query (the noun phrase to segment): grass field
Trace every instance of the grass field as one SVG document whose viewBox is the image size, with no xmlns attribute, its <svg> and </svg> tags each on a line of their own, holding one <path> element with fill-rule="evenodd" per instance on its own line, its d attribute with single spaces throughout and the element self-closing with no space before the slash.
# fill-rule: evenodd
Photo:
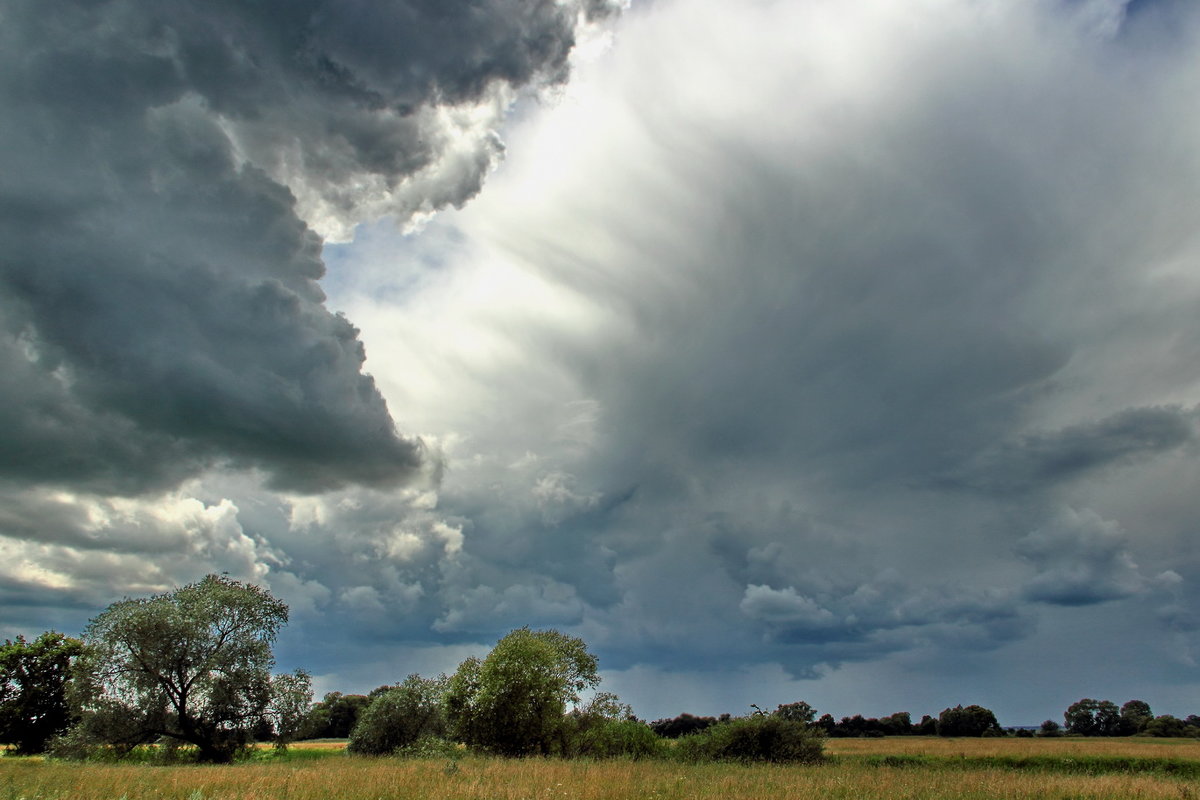
<svg viewBox="0 0 1200 800">
<path fill-rule="evenodd" d="M 65 763 L 16 757 L 0 758 L 0 800 L 234 800 L 379 800 L 383 798 L 426 798 L 442 800 L 688 800 L 804 800 L 822 798 L 940 799 L 961 798 L 1200 798 L 1200 742 L 1148 741 L 1143 739 L 1077 740 L 891 738 L 862 740 L 829 740 L 827 763 L 816 766 L 683 765 L 663 762 L 572 762 L 536 759 L 513 761 L 467 757 L 457 761 L 372 759 L 344 756 L 336 742 L 299 746 L 286 759 L 255 761 L 229 766 L 152 766 Z"/>
</svg>

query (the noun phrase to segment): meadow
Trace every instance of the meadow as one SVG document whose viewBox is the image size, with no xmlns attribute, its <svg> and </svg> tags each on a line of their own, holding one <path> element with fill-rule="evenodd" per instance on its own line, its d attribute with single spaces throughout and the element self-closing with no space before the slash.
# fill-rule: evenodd
<svg viewBox="0 0 1200 800">
<path fill-rule="evenodd" d="M 380 800 L 387 798 L 455 800 L 709 800 L 823 800 L 827 798 L 945 799 L 1008 798 L 1200 798 L 1200 742 L 1138 739 L 953 739 L 900 737 L 883 739 L 830 739 L 825 764 L 809 766 L 707 764 L 689 765 L 660 761 L 566 761 L 551 759 L 508 760 L 474 757 L 411 760 L 346 756 L 337 742 L 295 745 L 284 758 L 264 751 L 257 760 L 226 766 L 153 766 L 134 764 L 71 763 L 9 756 L 0 759 L 0 800 Z"/>
</svg>

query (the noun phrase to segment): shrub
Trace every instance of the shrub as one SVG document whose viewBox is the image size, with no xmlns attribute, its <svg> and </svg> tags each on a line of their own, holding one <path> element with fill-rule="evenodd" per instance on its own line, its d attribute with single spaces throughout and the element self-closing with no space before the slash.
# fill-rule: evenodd
<svg viewBox="0 0 1200 800">
<path fill-rule="evenodd" d="M 1158 737 L 1189 737 L 1196 736 L 1198 732 L 1196 728 L 1184 721 L 1170 715 L 1163 715 L 1154 718 L 1145 725 L 1143 732 L 1149 736 Z"/>
<path fill-rule="evenodd" d="M 693 762 L 716 761 L 795 763 L 814 763 L 822 760 L 824 739 L 822 733 L 801 722 L 770 716 L 757 716 L 737 718 L 681 739 L 675 749 L 677 756 L 683 760 Z"/>
<path fill-rule="evenodd" d="M 420 740 L 427 737 L 439 738 L 445 736 L 448 729 L 443 701 L 446 682 L 445 676 L 434 679 L 426 679 L 412 674 L 403 683 L 379 696 L 362 712 L 351 734 L 347 749 L 351 753 L 367 755 L 386 755 L 414 745 Z"/>
<path fill-rule="evenodd" d="M 599 759 L 606 758 L 626 758 L 634 760 L 662 755 L 665 751 L 666 745 L 645 723 L 637 720 L 622 720 L 602 719 L 576 734 L 572 755 Z"/>
</svg>

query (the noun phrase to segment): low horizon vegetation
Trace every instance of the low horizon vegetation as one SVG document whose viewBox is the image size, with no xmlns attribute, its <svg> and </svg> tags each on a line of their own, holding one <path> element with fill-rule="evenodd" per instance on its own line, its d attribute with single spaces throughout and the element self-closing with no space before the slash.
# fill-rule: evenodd
<svg viewBox="0 0 1200 800">
<path fill-rule="evenodd" d="M 345 738 L 350 755 L 460 758 L 463 752 L 495 756 L 716 762 L 820 763 L 828 741 L 858 737 L 1016 737 L 1054 739 L 1069 734 L 1092 737 L 1195 737 L 1200 734 L 1200 717 L 1154 716 L 1148 703 L 1134 699 L 1119 708 L 1110 701 L 1085 698 L 1067 708 L 1063 725 L 1047 719 L 1038 731 L 1002 729 L 990 708 L 958 705 L 914 723 L 907 711 L 881 718 L 845 717 L 837 721 L 802 700 L 739 716 L 702 717 L 686 714 L 646 723 L 615 695 L 599 690 L 598 661 L 581 639 L 553 630 L 517 629 L 502 637 L 484 658 L 468 657 L 452 675 L 410 676 L 398 684 L 381 686 L 366 696 L 332 692 L 314 704 L 308 673 L 272 674 L 274 637 L 287 619 L 287 607 L 263 588 L 212 575 L 162 596 L 116 602 L 90 622 L 80 640 L 49 631 L 33 642 L 6 642 L 0 653 L 0 738 L 17 754 L 48 752 L 56 758 L 155 763 L 262 761 L 254 743 L 270 741 L 281 757 L 293 741 L 318 738 Z M 928 758 L 922 754 L 892 755 L 903 760 Z"/>
</svg>

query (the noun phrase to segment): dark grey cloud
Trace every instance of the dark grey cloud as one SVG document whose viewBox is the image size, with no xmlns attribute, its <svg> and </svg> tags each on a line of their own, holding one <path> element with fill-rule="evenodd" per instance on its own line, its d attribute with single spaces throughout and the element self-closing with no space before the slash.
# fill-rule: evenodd
<svg viewBox="0 0 1200 800">
<path fill-rule="evenodd" d="M 902 12 L 864 1 L 848 17 L 827 8 L 753 6 L 727 16 L 713 4 L 660 6 L 645 16 L 618 74 L 634 75 L 619 96 L 594 99 L 610 127 L 593 137 L 584 118 L 566 122 L 548 138 L 546 152 L 569 140 L 575 159 L 551 176 L 532 167 L 469 210 L 463 226 L 552 289 L 511 311 L 464 309 L 490 315 L 485 330 L 526 355 L 530 390 L 512 377 L 515 361 L 472 366 L 508 398 L 504 432 L 463 422 L 472 438 L 452 448 L 442 504 L 466 517 L 464 555 L 527 570 L 469 571 L 493 591 L 452 620 L 483 632 L 505 592 L 524 597 L 553 574 L 572 611 L 546 609 L 548 623 L 571 622 L 576 598 L 605 598 L 583 606 L 578 625 L 616 665 L 653 664 L 671 669 L 773 659 L 793 675 L 809 675 L 819 664 L 882 660 L 907 654 L 997 651 L 1038 635 L 1038 616 L 1051 606 L 1081 610 L 1109 599 L 1156 625 L 1144 602 L 1157 575 L 1177 557 L 1156 525 L 1131 506 L 1103 502 L 1103 491 L 1172 458 L 1191 474 L 1195 423 L 1188 363 L 1195 344 L 1192 224 L 1176 213 L 1196 172 L 1194 119 L 1173 101 L 1195 63 L 1182 45 L 1151 53 L 1121 34 L 1120 3 L 1090 3 L 1086 19 L 1053 2 L 981 16 L 971 5 L 936 1 Z M 566 383 L 563 403 L 586 400 L 595 408 L 592 444 L 580 456 L 548 440 L 555 411 L 541 394 Z M 1044 541 L 1062 507 L 1130 532 L 1116 543 L 1080 535 Z M 597 498 L 547 518 L 529 497 L 560 473 L 572 498 Z M 925 15 L 920 35 L 892 37 L 900 13 Z M 608 553 L 559 571 L 556 559 L 590 546 Z M 515 428 L 543 470 L 516 469 Z M 538 309 L 548 296 L 576 312 L 565 320 Z M 1149 132 L 1148 118 L 1180 133 L 1165 140 Z M 458 398 L 467 421 L 487 411 Z M 720 18 L 727 38 L 707 32 Z"/>
<path fill-rule="evenodd" d="M 1099 421 L 1068 426 L 1058 431 L 1025 435 L 982 452 L 967 465 L 961 477 L 947 480 L 948 485 L 958 484 L 987 491 L 1042 492 L 1070 480 L 1082 479 L 1095 470 L 1129 464 L 1174 450 L 1195 441 L 1195 412 L 1175 407 L 1127 409 Z"/>
<path fill-rule="evenodd" d="M 1037 567 L 1037 575 L 1025 583 L 1024 592 L 1032 600 L 1070 606 L 1085 605 L 1128 597 L 1142 591 L 1147 583 L 1133 559 L 1126 536 L 1116 523 L 1102 519 L 1094 512 L 1064 508 L 1043 527 L 1032 532 L 1017 543 L 1016 552 Z"/>
<path fill-rule="evenodd" d="M 609 54 L 581 67 L 557 104 L 532 108 L 508 134 L 510 158 L 475 201 L 405 238 L 384 223 L 324 253 L 340 274 L 323 287 L 361 330 L 377 385 L 405 430 L 418 431 L 444 473 L 394 489 L 351 487 L 306 497 L 273 493 L 251 479 L 212 472 L 160 498 L 29 491 L 0 514 L 0 576 L 15 593 L 50 586 L 96 605 L 218 568 L 271 586 L 296 612 L 280 651 L 341 691 L 364 691 L 427 663 L 444 669 L 518 625 L 551 625 L 584 637 L 640 714 L 715 713 L 803 698 L 834 714 L 932 713 L 960 702 L 985 702 L 1011 724 L 1035 724 L 1080 696 L 1083 683 L 1166 706 L 1195 684 L 1197 555 L 1194 365 L 1200 350 L 1194 211 L 1200 178 L 1200 124 L 1183 98 L 1198 93 L 1196 6 L 1178 5 L 1170 32 L 1116 0 L 988 5 L 952 0 L 798 3 L 661 0 L 632 8 Z M 155 109 L 153 143 L 218 141 L 215 173 L 277 206 L 292 201 L 269 190 L 290 187 L 298 217 L 335 236 L 354 217 L 422 211 L 421 198 L 463 196 L 494 150 L 480 121 L 507 90 L 473 95 L 472 67 L 444 84 L 463 103 L 399 115 L 367 109 L 328 142 L 308 133 L 305 104 L 372 84 L 383 48 L 342 55 L 344 21 L 304 40 L 361 79 L 343 81 L 333 66 L 306 94 L 252 116 L 235 97 L 221 114 L 191 95 Z M 23 376 L 10 388 L 89 416 L 76 361 L 29 361 L 51 347 L 11 291 L 11 360 L 42 365 L 43 384 Z M 418 129 L 441 160 L 406 150 L 416 172 L 392 187 L 371 177 L 393 148 L 371 137 L 383 129 L 402 140 Z M 259 270 L 300 297 L 316 278 L 304 230 L 283 226 L 292 266 Z M 1131 646 L 1095 659 L 1096 630 Z M 521 30 L 562 10 L 529 4 Z M 222 245 L 197 235 L 187 249 L 206 259 Z M 168 224 L 141 189 L 147 229 Z M 1047 651 L 1067 659 L 1060 675 L 1041 670 Z M 559 75 L 551 54 L 533 83 Z"/>
<path fill-rule="evenodd" d="M 402 221 L 473 197 L 501 151 L 494 128 L 517 89 L 562 81 L 580 17 L 598 18 L 615 10 L 609 3 L 284 2 L 273 3 L 81 2 L 44 3 L 4 0 L 0 36 L 0 87 L 6 114 L 0 126 L 0 239 L 0 307 L 4 421 L 0 476 L 25 483 L 56 482 L 120 493 L 162 488 L 213 465 L 263 469 L 275 486 L 311 492 L 348 483 L 387 485 L 412 474 L 425 457 L 420 442 L 400 435 L 372 378 L 362 373 L 365 355 L 356 327 L 324 306 L 320 233 L 344 234 L 361 219 L 389 213 Z"/>
</svg>

